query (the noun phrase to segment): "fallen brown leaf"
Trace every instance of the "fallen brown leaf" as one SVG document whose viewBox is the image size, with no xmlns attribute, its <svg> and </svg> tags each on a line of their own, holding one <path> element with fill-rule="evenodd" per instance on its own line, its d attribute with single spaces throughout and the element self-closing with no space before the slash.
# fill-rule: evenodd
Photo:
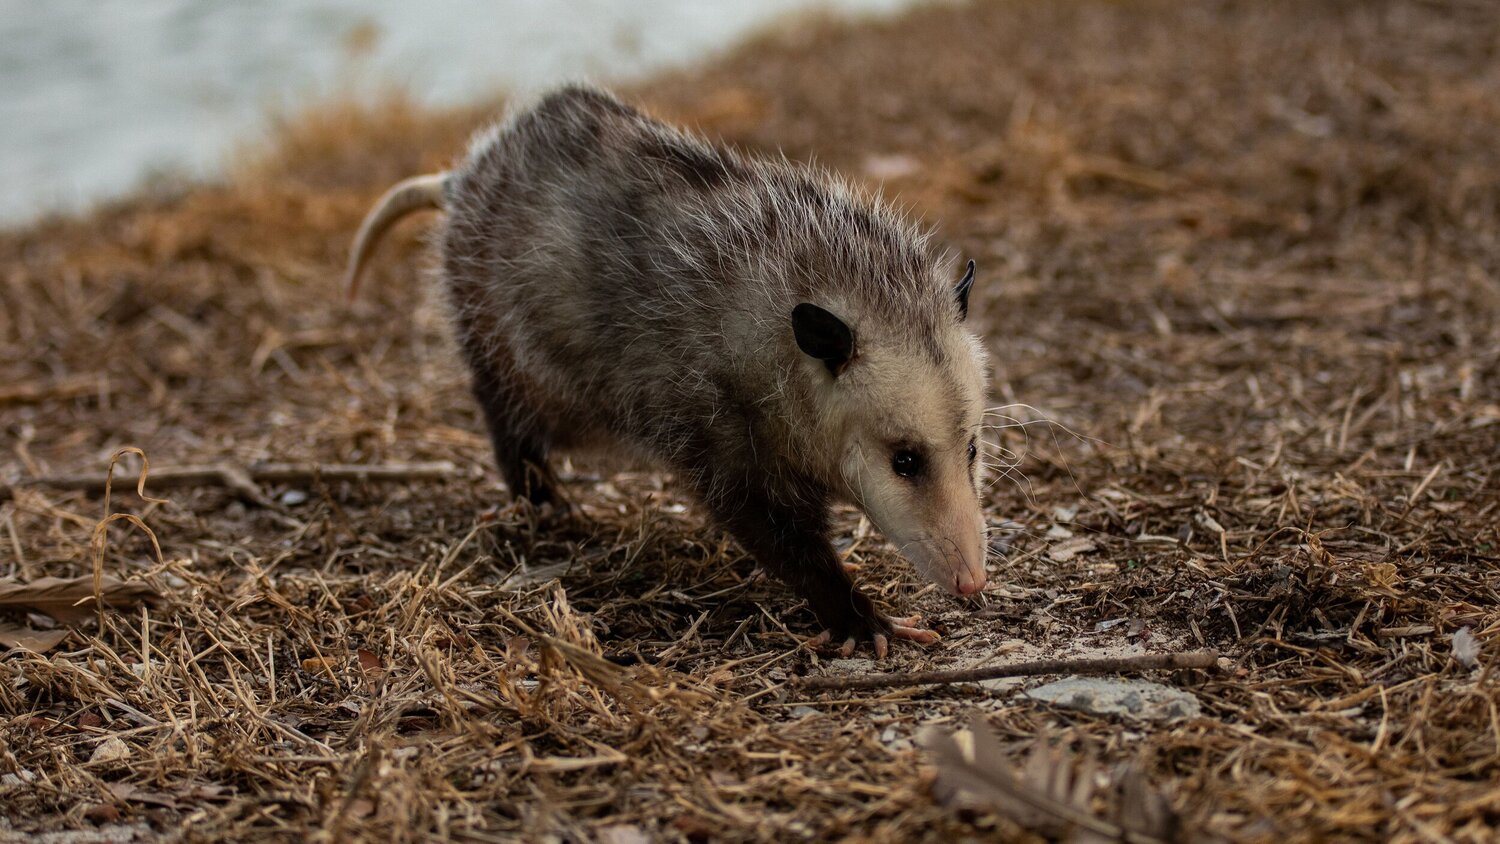
<svg viewBox="0 0 1500 844">
<path fill-rule="evenodd" d="M 95 581 L 92 577 L 66 579 L 47 577 L 27 583 L 8 580 L 0 582 L 0 607 L 24 607 L 44 612 L 60 621 L 75 622 L 86 618 L 94 612 Z M 140 580 L 123 581 L 111 576 L 105 576 L 100 585 L 100 594 L 105 605 L 120 606 L 154 602 L 161 597 L 155 588 Z"/>
<path fill-rule="evenodd" d="M 383 660 L 376 654 L 364 648 L 358 648 L 357 653 L 357 659 L 362 672 L 367 676 L 373 678 L 380 676 L 384 671 Z"/>
<path fill-rule="evenodd" d="M 65 629 L 51 630 L 37 630 L 20 625 L 9 623 L 0 623 L 0 649 L 21 648 L 43 654 L 53 649 L 67 637 L 70 631 Z"/>
</svg>

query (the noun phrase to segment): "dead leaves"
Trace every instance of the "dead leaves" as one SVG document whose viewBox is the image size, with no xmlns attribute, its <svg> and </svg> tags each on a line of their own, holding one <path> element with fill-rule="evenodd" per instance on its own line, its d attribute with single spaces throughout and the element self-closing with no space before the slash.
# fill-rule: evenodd
<svg viewBox="0 0 1500 844">
<path fill-rule="evenodd" d="M 1098 844 L 1102 842 L 1134 842 L 1138 844 L 1165 844 L 1183 840 L 1179 820 L 1166 798 L 1153 788 L 1142 773 L 1129 767 L 1106 774 L 1092 758 L 1071 753 L 1063 745 L 1053 745 L 1045 736 L 1036 738 L 1019 769 L 1007 760 L 1007 751 L 983 718 L 976 716 L 967 731 L 952 733 L 930 730 L 921 742 L 935 758 L 939 775 L 934 789 L 940 801 L 951 806 L 978 803 L 1001 814 L 1026 829 L 1076 844 Z"/>
<path fill-rule="evenodd" d="M 96 612 L 95 595 L 103 605 L 117 607 L 155 601 L 160 598 L 160 593 L 148 584 L 140 580 L 125 581 L 107 575 L 100 580 L 97 593 L 93 576 L 67 579 L 49 577 L 26 583 L 7 581 L 0 582 L 0 607 L 21 607 L 46 613 L 59 621 L 76 622 L 88 617 Z"/>
<path fill-rule="evenodd" d="M 38 653 L 46 653 L 60 644 L 71 632 L 67 629 L 36 629 L 10 622 L 0 622 L 0 648 L 20 648 Z"/>
<path fill-rule="evenodd" d="M 120 607 L 156 602 L 161 596 L 150 584 L 138 580 L 125 581 L 112 577 L 103 577 L 96 583 L 94 576 L 66 579 L 48 577 L 27 583 L 0 581 L 0 608 L 17 608 L 41 612 L 60 622 L 75 623 L 93 615 L 99 606 Z M 46 626 L 46 619 L 35 619 L 27 624 L 0 621 L 0 648 L 25 648 L 43 654 L 60 644 L 70 632 L 67 628 L 54 629 Z"/>
<path fill-rule="evenodd" d="M 148 503 L 164 503 L 163 499 L 152 498 L 144 492 L 150 464 L 144 452 L 135 447 L 122 447 L 113 453 L 105 479 L 105 517 L 95 525 L 91 539 L 92 576 L 67 579 L 46 577 L 27 583 L 0 580 L 0 609 L 17 608 L 44 613 L 57 621 L 69 624 L 78 622 L 110 606 L 121 607 L 154 602 L 162 596 L 155 588 L 140 580 L 125 581 L 103 573 L 103 561 L 109 524 L 122 519 L 140 528 L 149 538 L 158 563 L 163 561 L 160 546 L 154 533 L 137 515 L 110 512 L 110 495 L 116 466 L 125 455 L 135 455 L 142 461 L 136 487 L 137 496 Z M 27 624 L 0 620 L 0 648 L 19 648 L 44 653 L 59 645 L 69 634 L 69 630 L 56 628 L 45 619 L 33 618 Z"/>
<path fill-rule="evenodd" d="M 216 784 L 193 782 L 180 785 L 167 791 L 152 790 L 127 782 L 113 782 L 105 786 L 113 798 L 124 803 L 133 803 L 145 806 L 177 810 L 185 804 L 197 805 L 222 801 L 232 794 L 232 788 Z"/>
<path fill-rule="evenodd" d="M 373 651 L 360 647 L 354 653 L 354 661 L 343 658 L 319 655 L 303 659 L 300 663 L 303 670 L 311 674 L 322 675 L 334 680 L 334 673 L 344 666 L 357 666 L 362 677 L 369 682 L 379 681 L 385 676 L 386 668 L 384 660 Z"/>
<path fill-rule="evenodd" d="M 386 668 L 382 659 L 376 653 L 364 648 L 358 648 L 356 655 L 361 671 L 366 678 L 372 681 L 380 679 L 384 676 Z"/>
</svg>

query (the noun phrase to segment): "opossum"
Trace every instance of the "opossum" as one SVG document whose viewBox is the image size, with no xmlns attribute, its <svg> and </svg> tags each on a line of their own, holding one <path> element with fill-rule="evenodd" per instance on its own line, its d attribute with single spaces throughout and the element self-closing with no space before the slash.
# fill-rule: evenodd
<svg viewBox="0 0 1500 844">
<path fill-rule="evenodd" d="M 514 496 L 564 506 L 548 459 L 554 450 L 599 447 L 630 451 L 672 471 L 760 565 L 803 596 L 823 628 L 815 644 L 840 643 L 845 656 L 866 640 L 883 659 L 891 636 L 929 644 L 938 637 L 913 618 L 888 618 L 854 585 L 830 541 L 829 502 L 852 501 L 922 574 L 957 596 L 978 593 L 987 582 L 977 443 L 984 412 L 986 352 L 965 326 L 975 269 L 971 260 L 963 271 L 921 230 L 892 208 L 820 168 L 742 154 L 664 124 L 602 90 L 574 84 L 553 92 L 479 135 L 453 170 L 400 182 L 379 201 L 357 234 L 346 279 L 352 297 L 371 249 L 394 221 L 422 207 L 443 210 L 440 274 L 458 340 L 503 478 Z"/>
</svg>

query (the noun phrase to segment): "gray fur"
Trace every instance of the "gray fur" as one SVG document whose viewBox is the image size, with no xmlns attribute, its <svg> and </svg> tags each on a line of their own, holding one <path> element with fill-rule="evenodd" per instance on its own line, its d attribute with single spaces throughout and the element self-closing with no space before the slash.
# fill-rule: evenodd
<svg viewBox="0 0 1500 844">
<path fill-rule="evenodd" d="M 922 358 L 935 374 L 933 389 L 954 404 L 940 424 L 965 430 L 977 388 L 949 372 L 952 355 L 982 355 L 958 325 L 963 316 L 952 286 L 956 267 L 904 218 L 826 172 L 786 162 L 750 159 L 657 122 L 602 91 L 574 86 L 553 93 L 478 137 L 466 157 L 443 181 L 442 278 L 457 332 L 496 446 L 497 458 L 513 491 L 546 502 L 555 494 L 547 456 L 553 448 L 622 447 L 673 469 L 761 562 L 804 593 L 825 625 L 853 636 L 890 630 L 842 573 L 824 537 L 829 498 L 858 498 L 841 478 L 829 372 L 809 363 L 794 340 L 789 315 L 800 302 L 816 303 L 854 329 L 856 359 Z M 854 365 L 839 383 L 851 391 L 883 382 Z"/>
</svg>

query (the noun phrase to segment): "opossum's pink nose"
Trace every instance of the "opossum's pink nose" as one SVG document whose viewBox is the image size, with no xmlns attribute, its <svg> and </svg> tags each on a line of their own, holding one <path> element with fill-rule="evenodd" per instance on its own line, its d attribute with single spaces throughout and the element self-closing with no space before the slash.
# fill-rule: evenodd
<svg viewBox="0 0 1500 844">
<path fill-rule="evenodd" d="M 954 590 L 957 595 L 971 595 L 979 592 L 987 585 L 987 575 L 983 568 L 970 569 L 965 567 L 958 572 Z"/>
</svg>

